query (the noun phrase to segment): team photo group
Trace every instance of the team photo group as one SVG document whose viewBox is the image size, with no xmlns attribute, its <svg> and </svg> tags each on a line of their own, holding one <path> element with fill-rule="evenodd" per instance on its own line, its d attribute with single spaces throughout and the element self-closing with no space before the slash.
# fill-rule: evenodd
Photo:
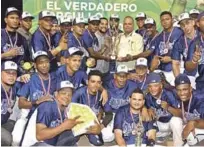
<svg viewBox="0 0 204 147">
<path fill-rule="evenodd" d="M 119 14 L 113 13 L 108 17 L 103 17 L 96 15 L 91 15 L 87 20 L 83 17 L 74 17 L 68 16 L 58 19 L 53 11 L 42 10 L 37 16 L 26 11 L 22 12 L 14 7 L 8 7 L 4 16 L 6 27 L 1 30 L 1 146 L 85 146 L 82 142 L 86 140 L 88 146 L 138 146 L 204 146 L 204 12 L 195 9 L 179 14 L 176 19 L 170 11 L 162 11 L 159 15 L 160 22 L 143 12 L 137 12 L 134 17 L 126 15 L 122 20 Z M 31 33 L 33 19 L 37 19 L 38 28 Z M 157 29 L 158 23 L 162 29 Z"/>
</svg>

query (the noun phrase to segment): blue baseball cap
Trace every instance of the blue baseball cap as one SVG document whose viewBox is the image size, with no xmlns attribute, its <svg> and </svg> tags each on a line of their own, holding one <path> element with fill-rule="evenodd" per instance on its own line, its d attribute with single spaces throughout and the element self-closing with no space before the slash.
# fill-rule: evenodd
<svg viewBox="0 0 204 147">
<path fill-rule="evenodd" d="M 204 11 L 199 14 L 197 19 L 200 20 L 203 16 L 204 18 Z"/>
<path fill-rule="evenodd" d="M 161 76 L 157 73 L 153 72 L 149 74 L 147 78 L 147 84 L 156 83 L 160 83 L 162 81 L 161 78 Z"/>
<path fill-rule="evenodd" d="M 183 84 L 191 84 L 190 80 L 186 74 L 179 74 L 175 79 L 175 86 L 177 86 Z"/>
</svg>

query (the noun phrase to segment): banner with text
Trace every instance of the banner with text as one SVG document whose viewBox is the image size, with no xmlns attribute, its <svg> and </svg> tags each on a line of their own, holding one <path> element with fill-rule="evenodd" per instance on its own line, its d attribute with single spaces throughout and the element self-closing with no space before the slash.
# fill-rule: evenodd
<svg viewBox="0 0 204 147">
<path fill-rule="evenodd" d="M 145 12 L 148 17 L 154 18 L 159 23 L 159 15 L 162 11 L 167 10 L 171 11 L 174 16 L 178 16 L 181 12 L 187 12 L 191 9 L 195 8 L 201 11 L 204 11 L 204 0 L 23 0 L 23 10 L 32 13 L 35 17 L 35 21 L 34 19 L 32 31 L 36 29 L 38 17 L 38 13 L 43 10 L 47 10 L 54 11 L 58 19 L 64 16 L 71 16 L 74 18 L 79 16 L 82 17 L 87 18 L 92 15 L 104 16 L 108 18 L 112 14 L 119 14 L 122 21 L 125 16 L 129 15 L 135 18 L 136 14 L 139 12 Z M 157 23 L 158 29 L 160 29 L 160 25 L 161 24 Z"/>
</svg>

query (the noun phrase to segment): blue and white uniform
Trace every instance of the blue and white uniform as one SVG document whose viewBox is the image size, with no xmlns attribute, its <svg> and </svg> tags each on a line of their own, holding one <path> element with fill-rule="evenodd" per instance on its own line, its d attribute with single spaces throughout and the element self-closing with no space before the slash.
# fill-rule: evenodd
<svg viewBox="0 0 204 147">
<path fill-rule="evenodd" d="M 38 74 L 39 73 L 34 73 L 31 77 L 31 78 L 29 82 L 24 84 L 21 89 L 20 88 L 17 94 L 19 97 L 23 97 L 28 99 L 32 102 L 40 99 L 41 97 L 46 95 L 47 94 L 49 94 L 51 97 L 52 98 L 54 97 L 54 93 L 56 90 L 57 81 L 55 73 L 51 73 L 50 76 L 50 90 L 49 87 L 49 79 L 47 80 L 43 80 L 44 88 L 45 86 L 46 93 L 45 92 L 42 85 L 41 80 Z M 33 106 L 31 109 L 29 117 L 32 113 L 33 113 L 36 107 Z M 48 92 L 50 93 L 47 93 Z"/>
<path fill-rule="evenodd" d="M 47 52 L 48 55 L 51 62 L 51 71 L 56 71 L 58 66 L 57 63 L 57 62 L 56 58 L 52 55 L 50 51 L 54 48 L 54 42 L 52 37 L 50 36 L 46 36 L 40 29 L 39 27 L 34 33 L 32 36 L 31 44 L 33 48 L 33 51 L 34 53 L 38 51 L 43 51 Z"/>
<path fill-rule="evenodd" d="M 198 44 L 199 47 L 201 51 L 201 60 L 199 62 L 198 69 L 198 73 L 199 75 L 196 79 L 196 90 L 204 91 L 203 88 L 204 90 L 203 86 L 204 88 L 204 37 L 203 39 L 201 35 L 199 35 L 199 36 L 195 38 L 195 43 Z M 192 61 L 193 55 L 195 51 L 195 48 L 191 50 L 188 50 L 187 62 L 188 61 Z"/>
<path fill-rule="evenodd" d="M 115 116 L 114 121 L 114 130 L 116 129 L 120 129 L 122 131 L 122 135 L 127 145 L 135 144 L 136 138 L 135 129 L 135 125 L 140 122 L 139 114 L 131 114 L 130 109 L 130 105 L 126 105 L 118 109 L 118 110 Z M 154 121 L 149 121 L 151 122 L 142 122 L 143 127 L 143 131 L 142 142 L 143 144 L 147 144 L 148 139 L 147 134 L 148 131 L 154 129 L 158 130 L 157 129 L 156 124 Z"/>
<path fill-rule="evenodd" d="M 137 84 L 133 81 L 129 80 L 128 79 L 124 87 L 120 88 L 116 87 L 116 86 L 113 79 L 108 83 L 109 84 L 104 85 L 105 89 L 107 89 L 109 97 L 108 101 L 105 105 L 105 111 L 110 111 L 115 113 L 120 107 L 125 105 L 129 104 L 129 98 L 133 91 L 137 88 Z"/>
<path fill-rule="evenodd" d="M 7 93 L 9 100 L 8 100 L 4 89 L 2 85 L 1 86 L 1 124 L 3 124 L 7 122 L 9 118 L 11 113 L 12 113 L 12 109 L 15 103 L 16 99 L 16 95 L 18 90 L 21 86 L 22 84 L 18 82 L 16 82 L 9 91 L 8 93 L 7 91 Z M 13 95 L 10 95 L 11 94 Z"/>
</svg>

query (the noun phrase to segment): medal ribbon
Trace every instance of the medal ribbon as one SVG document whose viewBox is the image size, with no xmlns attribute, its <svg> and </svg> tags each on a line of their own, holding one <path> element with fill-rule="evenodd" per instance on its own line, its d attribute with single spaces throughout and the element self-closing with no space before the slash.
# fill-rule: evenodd
<svg viewBox="0 0 204 147">
<path fill-rule="evenodd" d="M 48 38 L 43 31 L 39 28 L 40 31 L 46 40 L 47 45 L 49 46 L 49 50 L 51 50 L 52 46 L 51 48 L 51 38 L 49 34 L 48 33 Z"/>
<path fill-rule="evenodd" d="M 82 47 L 82 45 L 78 38 L 73 34 L 73 35 L 77 41 L 80 47 Z"/>
<path fill-rule="evenodd" d="M 18 38 L 18 33 L 16 31 L 15 35 L 16 33 L 15 38 L 15 43 L 13 44 L 12 40 L 7 30 L 5 29 L 7 35 L 9 39 L 10 44 L 12 48 L 16 47 L 17 42 Z"/>
<path fill-rule="evenodd" d="M 90 98 L 88 91 L 88 86 L 87 88 L 87 98 L 88 106 L 91 107 L 91 103 Z M 97 92 L 94 105 L 93 105 L 94 107 L 97 101 L 98 95 L 98 90 Z"/>
<path fill-rule="evenodd" d="M 132 119 L 134 126 L 135 131 L 136 129 L 136 125 L 135 121 L 134 120 L 133 114 L 130 109 L 131 120 Z M 139 122 L 137 124 L 141 124 L 139 125 L 143 126 L 142 121 L 141 114 L 139 112 Z"/>
<path fill-rule="evenodd" d="M 188 120 L 187 119 L 185 115 L 184 103 L 182 101 L 182 116 L 184 121 Z M 187 114 L 189 114 L 191 104 L 192 100 L 192 95 L 191 97 L 188 105 L 188 109 Z"/>
<path fill-rule="evenodd" d="M 169 37 L 168 38 L 166 43 L 166 34 L 163 30 L 163 40 L 166 46 L 167 46 L 167 43 L 168 45 L 173 31 L 175 29 L 173 28 L 170 33 Z"/>
<path fill-rule="evenodd" d="M 42 87 L 45 95 L 48 95 L 50 92 L 51 82 L 51 78 L 49 73 L 49 76 L 48 87 L 46 91 L 45 86 L 43 80 L 40 75 L 38 75 L 41 82 Z"/>
<path fill-rule="evenodd" d="M 189 48 L 186 36 L 184 36 L 185 42 L 186 51 L 187 53 Z M 196 32 L 195 30 L 194 36 L 192 40 L 194 40 L 196 36 Z"/>
</svg>

